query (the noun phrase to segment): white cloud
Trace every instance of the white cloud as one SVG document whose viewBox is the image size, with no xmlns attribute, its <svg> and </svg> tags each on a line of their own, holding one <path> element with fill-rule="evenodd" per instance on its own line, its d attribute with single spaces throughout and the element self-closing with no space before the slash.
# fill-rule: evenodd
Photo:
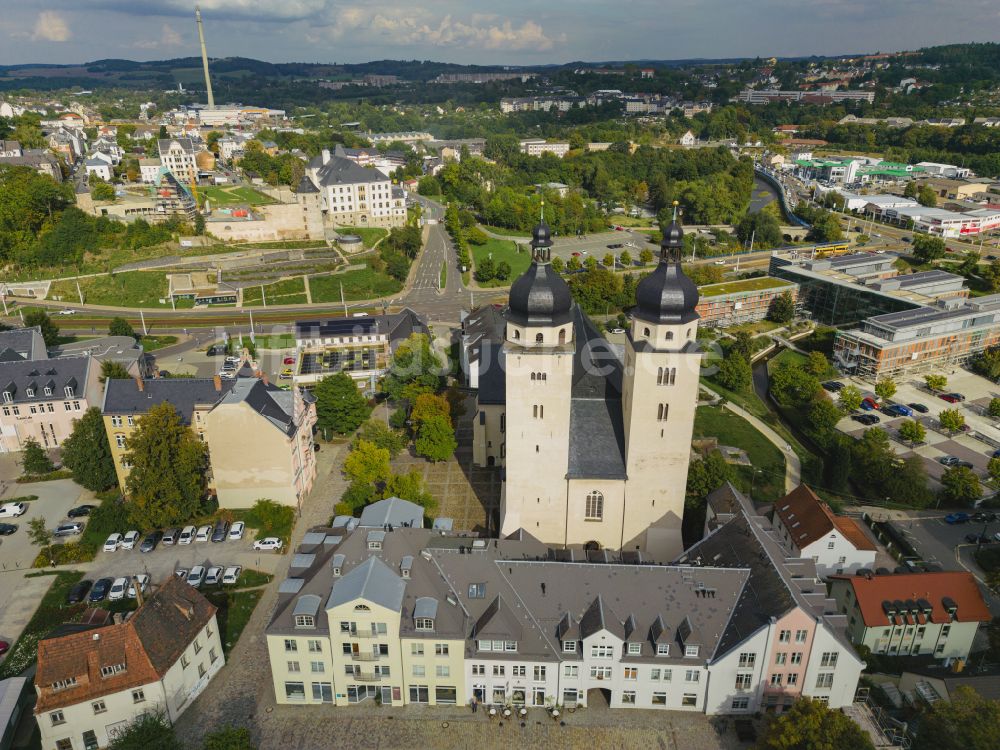
<svg viewBox="0 0 1000 750">
<path fill-rule="evenodd" d="M 184 42 L 182 37 L 173 27 L 166 23 L 162 25 L 161 38 L 150 40 L 140 40 L 132 43 L 132 47 L 140 49 L 157 49 L 181 46 Z"/>
<path fill-rule="evenodd" d="M 31 38 L 36 41 L 65 42 L 71 38 L 71 32 L 65 19 L 59 14 L 53 11 L 42 11 L 37 18 Z"/>
</svg>

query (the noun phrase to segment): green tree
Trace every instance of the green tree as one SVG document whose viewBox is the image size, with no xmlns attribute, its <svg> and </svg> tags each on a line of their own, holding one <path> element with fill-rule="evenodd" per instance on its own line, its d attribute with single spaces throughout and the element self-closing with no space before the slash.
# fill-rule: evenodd
<svg viewBox="0 0 1000 750">
<path fill-rule="evenodd" d="M 613 253 L 608 252 L 605 255 L 602 262 L 605 267 L 610 269 L 614 268 L 615 261 Z"/>
<path fill-rule="evenodd" d="M 405 400 L 408 387 L 415 385 L 425 390 L 436 391 L 442 387 L 442 375 L 446 370 L 442 361 L 431 348 L 429 336 L 423 334 L 413 334 L 397 347 L 389 372 L 383 381 L 382 388 L 392 401 Z"/>
<path fill-rule="evenodd" d="M 578 271 L 582 269 L 582 263 L 578 256 L 571 256 L 566 264 L 566 270 L 573 272 Z"/>
<path fill-rule="evenodd" d="M 810 352 L 804 365 L 805 370 L 818 378 L 826 376 L 831 369 L 829 361 L 825 355 L 819 351 Z"/>
<path fill-rule="evenodd" d="M 475 275 L 477 281 L 486 282 L 493 280 L 496 275 L 496 264 L 491 256 L 487 256 L 476 262 L 476 268 Z"/>
<path fill-rule="evenodd" d="M 763 733 L 756 746 L 756 750 L 874 750 L 873 744 L 867 733 L 846 715 L 810 698 L 802 698 L 795 702 L 790 709 L 778 716 L 773 717 L 765 726 Z"/>
<path fill-rule="evenodd" d="M 111 453 L 100 407 L 90 407 L 81 418 L 74 422 L 73 431 L 62 443 L 62 463 L 72 471 L 74 480 L 85 488 L 95 492 L 103 491 L 115 486 L 117 480 L 114 459 Z"/>
<path fill-rule="evenodd" d="M 564 269 L 564 263 L 561 257 L 555 256 L 557 257 L 552 258 L 551 265 L 552 269 L 557 273 L 561 273 Z"/>
<path fill-rule="evenodd" d="M 926 431 L 924 427 L 920 422 L 910 419 L 901 423 L 898 428 L 899 436 L 904 440 L 910 443 L 911 446 L 924 440 L 926 436 Z"/>
<path fill-rule="evenodd" d="M 771 373 L 770 382 L 770 392 L 777 402 L 784 406 L 801 406 L 811 401 L 822 390 L 818 379 L 800 367 L 787 363 L 780 365 Z"/>
<path fill-rule="evenodd" d="M 58 344 L 59 336 L 59 328 L 46 312 L 40 309 L 34 309 L 24 313 L 23 318 L 25 327 L 30 328 L 36 326 L 40 327 L 42 336 L 46 347 L 52 348 Z"/>
<path fill-rule="evenodd" d="M 840 407 L 845 413 L 850 413 L 860 408 L 863 397 L 861 392 L 856 386 L 848 385 L 841 389 L 838 395 L 838 399 Z"/>
<path fill-rule="evenodd" d="M 47 453 L 34 438 L 28 438 L 23 445 L 21 460 L 22 469 L 25 475 L 34 476 L 46 474 L 53 471 L 55 467 Z"/>
<path fill-rule="evenodd" d="M 1000 702 L 982 696 L 970 687 L 962 686 L 953 691 L 948 700 L 937 701 L 923 710 L 920 722 L 920 730 L 916 737 L 915 750 L 992 750 L 1000 746 Z"/>
<path fill-rule="evenodd" d="M 961 429 L 965 424 L 965 419 L 963 414 L 957 409 L 946 409 L 939 412 L 939 421 L 943 429 L 953 433 Z"/>
<path fill-rule="evenodd" d="M 822 395 L 818 395 L 812 401 L 807 412 L 807 420 L 813 437 L 820 445 L 825 445 L 835 432 L 836 426 L 843 415 L 840 409 L 828 398 Z"/>
<path fill-rule="evenodd" d="M 649 265 L 653 260 L 654 256 L 651 250 L 645 248 L 640 251 L 639 256 L 640 263 L 644 266 Z"/>
<path fill-rule="evenodd" d="M 447 460 L 454 452 L 457 447 L 454 430 L 449 419 L 442 416 L 432 416 L 422 422 L 417 432 L 414 446 L 416 453 L 436 462 Z"/>
<path fill-rule="evenodd" d="M 45 518 L 39 517 L 28 520 L 28 537 L 32 544 L 37 547 L 51 559 L 50 548 L 53 535 L 46 522 Z"/>
<path fill-rule="evenodd" d="M 393 474 L 388 480 L 383 491 L 383 498 L 396 497 L 416 503 L 428 510 L 434 509 L 437 504 L 432 495 L 426 490 L 421 473 L 414 468 L 403 474 Z"/>
<path fill-rule="evenodd" d="M 418 182 L 417 191 L 420 196 L 440 196 L 442 192 L 440 181 L 434 175 L 427 175 L 420 178 Z"/>
<path fill-rule="evenodd" d="M 987 471 L 990 477 L 995 480 L 1000 479 L 1000 457 L 992 458 L 988 461 Z"/>
<path fill-rule="evenodd" d="M 365 440 L 359 440 L 349 453 L 344 462 L 344 474 L 353 482 L 371 485 L 380 485 L 388 480 L 391 474 L 390 459 L 389 451 Z"/>
<path fill-rule="evenodd" d="M 767 317 L 771 321 L 782 324 L 788 324 L 793 320 L 795 313 L 795 303 L 791 293 L 785 292 L 773 298 L 769 306 Z"/>
<path fill-rule="evenodd" d="M 390 427 L 383 422 L 373 419 L 363 424 L 356 435 L 358 440 L 364 440 L 388 451 L 391 459 L 395 457 L 405 448 L 407 441 L 402 433 Z"/>
<path fill-rule="evenodd" d="M 105 360 L 101 362 L 99 382 L 103 384 L 107 379 L 130 379 L 132 376 L 124 365 L 120 362 L 112 360 Z"/>
<path fill-rule="evenodd" d="M 989 416 L 994 417 L 1000 417 L 1000 398 L 995 397 L 991 398 L 990 402 L 987 408 L 987 412 Z"/>
<path fill-rule="evenodd" d="M 171 403 L 166 402 L 155 405 L 137 420 L 137 425 L 129 440 L 126 460 L 133 466 L 126 482 L 126 491 L 132 502 L 132 519 L 141 528 L 156 528 L 188 521 L 201 511 L 205 488 L 205 473 L 207 462 L 207 447 L 183 421 Z"/>
<path fill-rule="evenodd" d="M 630 268 L 632 264 L 633 260 L 631 254 L 627 250 L 623 250 L 619 257 L 619 261 L 621 265 L 625 268 Z"/>
<path fill-rule="evenodd" d="M 341 435 L 348 434 L 356 429 L 369 418 L 371 409 L 352 378 L 344 371 L 324 378 L 315 385 L 313 392 L 316 399 L 317 427 L 325 433 L 330 430 Z"/>
<path fill-rule="evenodd" d="M 947 387 L 947 377 L 943 375 L 926 375 L 924 378 L 926 386 L 933 391 L 944 391 Z"/>
<path fill-rule="evenodd" d="M 500 261 L 496 266 L 495 279 L 499 281 L 506 281 L 510 278 L 512 271 L 510 264 L 506 261 Z"/>
<path fill-rule="evenodd" d="M 921 185 L 918 191 L 916 199 L 922 205 L 928 207 L 936 207 L 938 202 L 938 196 L 929 185 Z"/>
<path fill-rule="evenodd" d="M 592 271 L 597 267 L 598 263 L 596 258 L 592 256 L 588 256 L 584 261 L 584 266 L 587 270 Z"/>
<path fill-rule="evenodd" d="M 90 187 L 91 198 L 95 201 L 115 201 L 116 194 L 114 186 L 102 180 L 96 180 L 92 179 Z"/>
<path fill-rule="evenodd" d="M 977 475 L 971 470 L 963 466 L 951 466 L 944 471 L 941 478 L 942 487 L 941 491 L 942 499 L 947 503 L 965 506 L 971 506 L 982 496 L 982 489 Z"/>
<path fill-rule="evenodd" d="M 108 332 L 110 336 L 125 336 L 135 338 L 137 338 L 135 331 L 129 322 L 121 317 L 114 317 L 109 324 L 109 330 Z"/>
<path fill-rule="evenodd" d="M 162 714 L 147 712 L 140 715 L 130 723 L 124 727 L 115 731 L 107 750 L 183 750 L 183 746 L 177 739 L 173 728 Z"/>
<path fill-rule="evenodd" d="M 874 391 L 877 397 L 884 401 L 891 398 L 897 391 L 897 386 L 894 379 L 888 377 L 877 381 L 874 387 Z"/>
<path fill-rule="evenodd" d="M 198 211 L 195 215 L 194 222 L 194 235 L 201 236 L 205 234 L 206 224 L 205 218 L 202 212 Z"/>
<path fill-rule="evenodd" d="M 752 369 L 746 358 L 738 353 L 731 353 L 722 360 L 716 379 L 722 386 L 732 391 L 739 392 L 747 391 L 752 382 Z"/>
<path fill-rule="evenodd" d="M 742 244 L 747 245 L 753 239 L 754 249 L 766 249 L 776 247 L 782 244 L 782 235 L 778 218 L 771 211 L 761 211 L 754 213 L 748 213 L 737 223 L 736 234 Z"/>
<path fill-rule="evenodd" d="M 734 474 L 733 469 L 719 451 L 712 451 L 706 457 L 693 460 L 689 467 L 686 488 L 686 506 L 696 508 L 704 505 L 705 497 L 727 481 L 732 481 Z"/>
<path fill-rule="evenodd" d="M 202 750 L 257 750 L 257 746 L 253 743 L 249 729 L 245 727 L 227 726 L 227 727 L 205 735 L 202 744 Z"/>
<path fill-rule="evenodd" d="M 914 255 L 922 262 L 927 263 L 944 257 L 946 253 L 946 246 L 944 240 L 938 237 L 927 234 L 916 234 L 913 239 L 912 245 L 914 250 Z"/>
<path fill-rule="evenodd" d="M 1000 348 L 995 347 L 983 351 L 981 354 L 972 361 L 972 366 L 975 371 L 983 376 L 995 381 L 1000 379 Z"/>
<path fill-rule="evenodd" d="M 451 408 L 446 396 L 430 393 L 424 393 L 414 398 L 410 418 L 414 426 L 414 431 L 418 430 L 421 424 L 432 417 L 443 417 L 451 426 Z"/>
<path fill-rule="evenodd" d="M 754 347 L 754 340 L 751 334 L 743 330 L 739 330 L 733 338 L 733 342 L 730 348 L 730 352 L 741 356 L 749 361 L 753 353 Z"/>
</svg>

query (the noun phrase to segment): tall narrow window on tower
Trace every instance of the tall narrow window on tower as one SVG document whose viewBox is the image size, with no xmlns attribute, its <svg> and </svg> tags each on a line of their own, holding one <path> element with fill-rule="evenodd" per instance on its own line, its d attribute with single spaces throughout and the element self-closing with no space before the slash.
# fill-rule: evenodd
<svg viewBox="0 0 1000 750">
<path fill-rule="evenodd" d="M 589 493 L 586 498 L 585 511 L 585 520 L 595 521 L 599 521 L 603 519 L 603 494 L 595 490 Z"/>
<path fill-rule="evenodd" d="M 657 417 L 658 421 L 667 421 L 668 417 L 669 408 L 669 404 L 663 403 L 658 405 L 657 413 Z"/>
</svg>

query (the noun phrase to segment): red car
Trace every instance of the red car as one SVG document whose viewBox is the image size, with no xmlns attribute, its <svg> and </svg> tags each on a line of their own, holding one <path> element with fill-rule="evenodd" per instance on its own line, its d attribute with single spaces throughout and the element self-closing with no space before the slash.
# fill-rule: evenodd
<svg viewBox="0 0 1000 750">
<path fill-rule="evenodd" d="M 870 397 L 863 398 L 862 404 L 868 405 L 869 409 L 874 409 L 876 410 L 880 409 L 880 405 L 876 401 Z"/>
<path fill-rule="evenodd" d="M 578 252 L 574 252 L 573 251 L 572 256 L 576 257 L 580 257 L 582 253 Z"/>
<path fill-rule="evenodd" d="M 293 357 L 285 357 L 283 360 L 283 364 L 286 365 L 291 365 L 295 363 L 295 358 Z"/>
<path fill-rule="evenodd" d="M 953 393 L 948 393 L 944 394 L 939 394 L 939 398 L 949 403 L 960 403 L 966 399 L 961 394 Z"/>
<path fill-rule="evenodd" d="M 4 654 L 9 650 L 10 644 L 5 641 L 0 641 L 0 655 Z"/>
</svg>

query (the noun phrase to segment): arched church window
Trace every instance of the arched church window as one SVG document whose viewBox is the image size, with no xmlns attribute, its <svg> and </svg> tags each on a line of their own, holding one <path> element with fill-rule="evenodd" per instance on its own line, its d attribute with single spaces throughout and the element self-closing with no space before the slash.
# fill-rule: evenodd
<svg viewBox="0 0 1000 750">
<path fill-rule="evenodd" d="M 514 332 L 514 338 L 515 340 L 519 340 L 520 338 L 520 331 L 515 329 Z"/>
<path fill-rule="evenodd" d="M 670 341 L 672 341 L 674 337 L 672 331 L 667 331 L 665 335 L 665 340 Z"/>
<path fill-rule="evenodd" d="M 531 381 L 535 381 L 536 379 L 536 373 L 532 372 L 530 375 L 530 379 Z"/>
<path fill-rule="evenodd" d="M 541 333 L 537 333 L 535 339 L 536 342 L 539 343 L 543 342 L 543 334 Z"/>
<path fill-rule="evenodd" d="M 603 520 L 603 506 L 604 498 L 601 492 L 595 490 L 588 493 L 586 498 L 585 511 L 585 520 L 589 520 L 598 521 Z"/>
<path fill-rule="evenodd" d="M 646 326 L 643 330 L 643 335 L 647 337 L 650 336 L 650 329 L 647 327 Z"/>
<path fill-rule="evenodd" d="M 560 329 L 558 339 L 559 345 L 565 344 L 566 340 L 566 329 Z"/>
</svg>

